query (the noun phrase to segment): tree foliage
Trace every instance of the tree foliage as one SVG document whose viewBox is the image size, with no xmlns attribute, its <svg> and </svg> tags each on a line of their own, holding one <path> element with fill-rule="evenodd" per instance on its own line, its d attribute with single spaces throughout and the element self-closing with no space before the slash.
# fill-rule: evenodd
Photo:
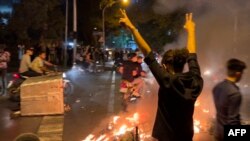
<svg viewBox="0 0 250 141">
<path fill-rule="evenodd" d="M 8 23 L 6 23 L 10 17 L 10 14 L 6 13 L 0 13 L 0 45 L 2 43 L 6 43 L 6 41 L 8 37 L 8 32 L 7 25 L 6 24 Z"/>
<path fill-rule="evenodd" d="M 126 8 L 128 15 L 129 16 L 131 20 L 139 30 L 140 32 L 153 49 L 157 51 L 160 51 L 164 48 L 162 48 L 166 43 L 170 43 L 176 40 L 181 31 L 182 31 L 184 22 L 184 18 L 186 10 L 184 9 L 179 9 L 171 13 L 169 13 L 165 15 L 156 14 L 152 9 L 153 1 L 144 1 L 144 3 L 142 4 L 135 4 L 137 3 L 130 4 L 130 6 Z M 105 19 L 106 35 L 112 37 L 106 37 L 109 38 L 107 42 L 108 45 L 112 46 L 114 40 L 109 39 L 112 38 L 114 39 L 121 40 L 120 39 L 116 37 L 123 37 L 118 34 L 124 34 L 120 31 L 121 27 L 118 22 L 121 16 L 119 12 L 119 8 L 121 8 L 121 5 L 117 4 L 116 6 L 116 4 L 106 10 Z M 106 4 L 115 0 L 103 0 L 99 7 L 103 7 Z M 117 34 L 113 34 L 114 31 Z"/>
<path fill-rule="evenodd" d="M 9 28 L 15 35 L 17 39 L 18 42 L 26 42 L 37 43 L 41 41 L 42 40 L 52 40 L 61 39 L 63 34 L 64 28 L 64 16 L 63 12 L 61 8 L 61 0 L 22 0 L 21 3 L 14 6 L 14 10 L 11 20 L 10 18 Z"/>
</svg>

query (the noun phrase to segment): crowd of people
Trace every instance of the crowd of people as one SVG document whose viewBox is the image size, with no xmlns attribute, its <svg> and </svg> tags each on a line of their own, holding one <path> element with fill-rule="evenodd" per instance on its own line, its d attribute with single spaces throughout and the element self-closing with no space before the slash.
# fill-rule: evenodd
<svg viewBox="0 0 250 141">
<path fill-rule="evenodd" d="M 100 70 L 104 70 L 105 62 L 106 60 L 107 62 L 108 54 L 105 54 L 107 53 L 103 51 L 99 48 L 88 45 L 89 46 L 83 46 L 77 49 L 76 60 L 76 64 L 80 65 L 82 68 L 90 72 L 97 72 L 98 69 L 96 68 L 99 66 L 101 66 Z"/>
</svg>

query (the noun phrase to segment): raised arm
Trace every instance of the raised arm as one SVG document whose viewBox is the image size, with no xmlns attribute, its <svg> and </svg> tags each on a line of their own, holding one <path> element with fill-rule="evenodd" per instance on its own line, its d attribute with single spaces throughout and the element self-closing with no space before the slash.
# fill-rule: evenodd
<svg viewBox="0 0 250 141">
<path fill-rule="evenodd" d="M 120 8 L 120 11 L 123 17 L 121 18 L 120 19 L 119 23 L 123 24 L 127 27 L 129 28 L 129 29 L 132 33 L 138 46 L 144 55 L 147 56 L 151 51 L 151 49 L 147 43 L 143 38 L 135 27 L 131 22 L 127 15 L 125 10 L 121 10 Z"/>
<path fill-rule="evenodd" d="M 186 14 L 186 22 L 184 26 L 184 27 L 187 31 L 188 35 L 187 36 L 187 48 L 189 51 L 189 53 L 196 53 L 196 45 L 195 30 L 195 24 L 193 20 L 192 19 L 192 13 L 188 13 L 190 14 Z"/>
</svg>

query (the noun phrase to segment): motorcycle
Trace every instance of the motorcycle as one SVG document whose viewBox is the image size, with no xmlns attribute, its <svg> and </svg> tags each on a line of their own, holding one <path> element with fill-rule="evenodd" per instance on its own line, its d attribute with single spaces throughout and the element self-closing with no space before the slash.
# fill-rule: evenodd
<svg viewBox="0 0 250 141">
<path fill-rule="evenodd" d="M 13 73 L 12 78 L 9 82 L 7 86 L 7 92 L 9 96 L 9 100 L 16 102 L 20 102 L 20 88 L 22 83 L 28 78 L 27 76 L 23 76 L 18 73 Z"/>
<path fill-rule="evenodd" d="M 133 94 L 134 90 L 134 86 L 131 83 L 124 80 L 123 79 L 120 85 L 120 90 L 119 90 L 122 95 L 122 101 L 123 111 L 127 112 L 127 108 L 129 103 L 134 103 L 136 102 L 138 97 L 134 96 Z"/>
<path fill-rule="evenodd" d="M 9 82 L 7 86 L 7 92 L 9 96 L 9 100 L 16 102 L 20 102 L 20 95 L 21 85 L 25 80 L 29 78 L 30 77 L 20 75 L 19 73 L 13 73 L 12 78 Z M 45 75 L 56 75 L 61 74 L 63 79 L 63 89 L 64 96 L 67 96 L 73 93 L 73 85 L 69 79 L 68 80 L 65 73 L 63 73 L 57 72 L 57 69 L 54 69 L 56 70 Z"/>
</svg>

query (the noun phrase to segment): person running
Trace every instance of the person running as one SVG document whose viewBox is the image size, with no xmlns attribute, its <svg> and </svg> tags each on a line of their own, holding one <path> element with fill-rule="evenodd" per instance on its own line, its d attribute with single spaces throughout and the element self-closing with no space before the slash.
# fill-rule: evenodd
<svg viewBox="0 0 250 141">
<path fill-rule="evenodd" d="M 140 50 L 141 50 L 145 57 L 144 61 L 146 62 L 157 81 L 160 86 L 158 96 L 158 106 L 154 125 L 152 135 L 154 138 L 160 141 L 192 141 L 193 135 L 194 134 L 193 127 L 193 119 L 194 105 L 197 98 L 200 94 L 202 90 L 203 86 L 203 80 L 201 76 L 199 65 L 197 60 L 195 38 L 195 24 L 192 19 L 192 14 L 186 14 L 186 22 L 184 28 L 188 31 L 187 48 L 181 49 L 175 49 L 166 51 L 164 55 L 162 60 L 161 65 L 156 60 L 150 47 L 143 38 L 139 32 L 131 22 L 126 13 L 125 10 L 121 10 L 122 17 L 119 22 L 129 29 L 133 35 L 138 46 Z M 187 62 L 189 68 L 188 72 L 183 73 L 184 66 Z"/>
</svg>

